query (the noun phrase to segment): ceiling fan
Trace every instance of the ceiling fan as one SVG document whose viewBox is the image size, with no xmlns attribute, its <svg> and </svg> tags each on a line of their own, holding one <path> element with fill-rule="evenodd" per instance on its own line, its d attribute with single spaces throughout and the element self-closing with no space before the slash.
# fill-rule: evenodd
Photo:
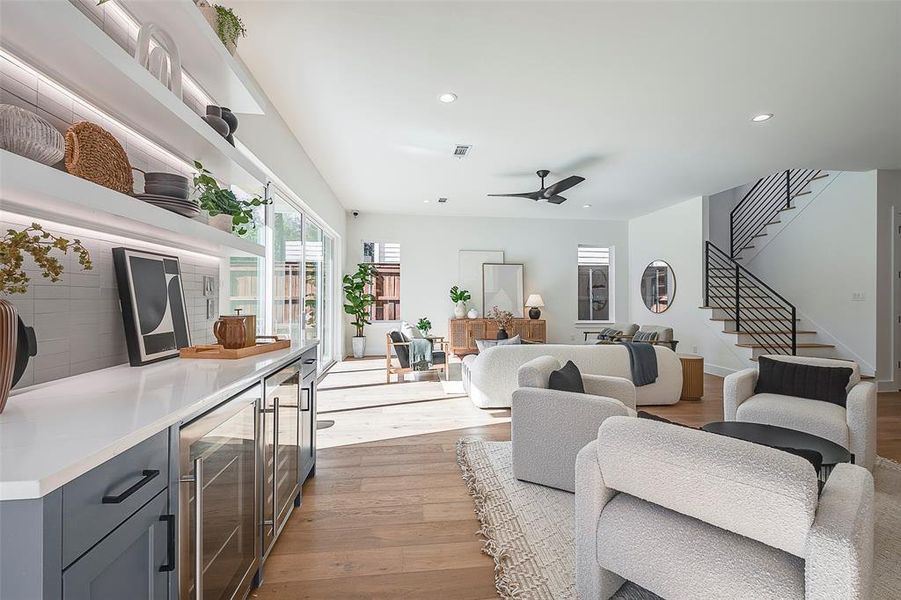
<svg viewBox="0 0 901 600">
<path fill-rule="evenodd" d="M 550 170 L 540 170 L 535 173 L 541 178 L 541 189 L 533 192 L 508 194 L 488 194 L 488 196 L 495 197 L 509 197 L 526 198 L 541 202 L 548 202 L 554 204 L 561 204 L 568 199 L 558 194 L 571 188 L 585 180 L 584 177 L 574 175 L 565 178 L 555 183 L 545 186 L 545 179 L 549 174 Z"/>
</svg>

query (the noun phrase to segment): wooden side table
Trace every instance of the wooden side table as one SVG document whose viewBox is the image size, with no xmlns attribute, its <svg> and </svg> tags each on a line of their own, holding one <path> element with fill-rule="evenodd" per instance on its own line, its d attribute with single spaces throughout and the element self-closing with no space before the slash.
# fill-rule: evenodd
<svg viewBox="0 0 901 600">
<path fill-rule="evenodd" d="M 704 358 L 701 356 L 686 354 L 678 354 L 681 362 L 683 377 L 683 382 L 681 396 L 680 400 L 701 400 L 704 390 Z"/>
</svg>

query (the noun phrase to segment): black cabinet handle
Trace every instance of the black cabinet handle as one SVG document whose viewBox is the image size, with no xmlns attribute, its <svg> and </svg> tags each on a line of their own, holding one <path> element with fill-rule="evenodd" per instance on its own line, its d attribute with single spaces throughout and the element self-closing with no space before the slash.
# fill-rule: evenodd
<svg viewBox="0 0 901 600">
<path fill-rule="evenodd" d="M 118 495 L 112 496 L 102 496 L 102 504 L 117 504 L 122 502 L 159 475 L 160 471 L 155 470 L 146 469 L 142 471 L 142 479 Z"/>
<path fill-rule="evenodd" d="M 314 364 L 316 361 L 316 359 L 314 358 L 304 359 L 303 363 L 307 365 Z"/>
<path fill-rule="evenodd" d="M 175 515 L 161 515 L 159 520 L 167 523 L 167 563 L 159 567 L 159 572 L 169 572 L 174 571 L 176 567 L 175 564 L 176 542 L 175 533 Z"/>
</svg>

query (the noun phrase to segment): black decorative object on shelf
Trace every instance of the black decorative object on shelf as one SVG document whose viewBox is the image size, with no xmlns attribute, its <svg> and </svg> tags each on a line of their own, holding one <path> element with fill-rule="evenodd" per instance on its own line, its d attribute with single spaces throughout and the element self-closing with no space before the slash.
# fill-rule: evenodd
<svg viewBox="0 0 901 600">
<path fill-rule="evenodd" d="M 229 125 L 229 132 L 226 136 L 226 140 L 233 146 L 235 145 L 233 136 L 238 127 L 238 118 L 228 107 L 221 107 L 221 118 Z"/>
<path fill-rule="evenodd" d="M 224 138 L 229 135 L 230 128 L 227 122 L 222 117 L 222 112 L 221 107 L 213 105 L 207 105 L 206 110 L 206 114 L 203 118 L 218 134 Z"/>
<path fill-rule="evenodd" d="M 15 363 L 12 380 L 12 386 L 15 386 L 22 377 L 30 359 L 37 355 L 37 341 L 33 327 L 26 326 L 21 317 L 18 317 L 17 326 L 17 338 Z"/>
<path fill-rule="evenodd" d="M 178 356 L 178 349 L 191 345 L 187 321 L 181 271 L 178 257 L 119 247 L 112 250 L 125 329 L 130 365 L 138 366 Z"/>
<path fill-rule="evenodd" d="M 508 334 L 505 328 L 499 328 L 496 335 L 496 339 L 499 340 L 504 340 L 509 338 Z"/>
<path fill-rule="evenodd" d="M 535 320 L 539 319 L 541 315 L 541 312 L 539 308 L 533 307 L 529 309 L 529 318 Z"/>
</svg>

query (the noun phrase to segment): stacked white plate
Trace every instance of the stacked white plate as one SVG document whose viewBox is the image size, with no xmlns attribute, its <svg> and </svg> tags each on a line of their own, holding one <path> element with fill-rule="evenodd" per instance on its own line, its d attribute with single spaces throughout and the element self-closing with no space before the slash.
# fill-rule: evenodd
<svg viewBox="0 0 901 600">
<path fill-rule="evenodd" d="M 145 173 L 145 194 L 134 194 L 137 198 L 154 205 L 187 217 L 197 217 L 201 212 L 198 203 L 188 198 L 189 192 L 188 179 L 181 175 L 165 173 Z"/>
<path fill-rule="evenodd" d="M 144 193 L 146 194 L 136 194 L 135 197 L 154 205 L 187 217 L 193 217 L 198 216 L 201 212 L 200 208 L 197 202 L 187 199 L 168 196 Z"/>
</svg>

